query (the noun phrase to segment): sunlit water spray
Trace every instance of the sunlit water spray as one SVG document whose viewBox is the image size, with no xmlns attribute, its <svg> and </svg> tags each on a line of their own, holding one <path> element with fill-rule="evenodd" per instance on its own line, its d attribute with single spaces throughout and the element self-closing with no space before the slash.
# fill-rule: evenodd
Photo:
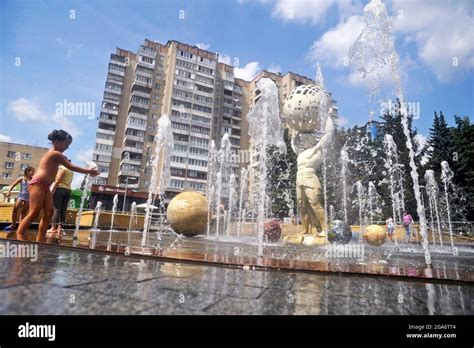
<svg viewBox="0 0 474 348">
<path fill-rule="evenodd" d="M 387 13 L 385 6 L 380 0 L 373 0 L 364 7 L 364 17 L 366 25 L 362 32 L 351 47 L 349 51 L 349 59 L 369 82 L 369 97 L 379 93 L 381 81 L 381 74 L 386 64 L 390 67 L 393 80 L 396 86 L 396 95 L 402 105 L 405 105 L 404 98 L 399 71 L 399 59 L 394 46 L 394 41 L 392 35 L 391 20 Z M 401 110 L 403 130 L 406 138 L 406 144 L 409 151 L 409 159 L 411 170 L 411 175 L 413 182 L 413 188 L 417 205 L 417 211 L 420 221 L 420 233 L 422 237 L 422 244 L 425 256 L 425 261 L 427 265 L 431 265 L 431 256 L 429 250 L 427 235 L 427 226 L 424 207 L 422 205 L 417 167 L 414 160 L 415 155 L 408 125 L 408 117 L 406 108 L 402 107 Z"/>
</svg>

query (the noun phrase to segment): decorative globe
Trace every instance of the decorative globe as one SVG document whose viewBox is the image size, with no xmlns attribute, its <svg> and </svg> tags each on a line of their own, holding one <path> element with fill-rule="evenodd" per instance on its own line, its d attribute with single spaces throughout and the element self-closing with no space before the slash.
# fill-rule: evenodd
<svg viewBox="0 0 474 348">
<path fill-rule="evenodd" d="M 207 200 L 205 196 L 200 193 L 192 191 L 186 191 L 188 192 L 183 192 L 175 196 L 169 203 L 167 211 L 167 220 L 170 225 L 176 232 L 191 236 L 203 233 L 207 226 L 208 215 Z"/>
<path fill-rule="evenodd" d="M 363 239 L 369 244 L 375 246 L 379 246 L 383 244 L 385 242 L 386 238 L 386 233 L 384 228 L 378 225 L 370 225 L 368 226 L 367 226 L 363 235 Z"/>
<path fill-rule="evenodd" d="M 309 133 L 321 130 L 321 120 L 326 117 L 330 107 L 331 99 L 326 91 L 319 86 L 311 84 L 312 85 L 303 85 L 298 87 L 291 92 L 286 99 L 283 105 L 283 111 L 287 125 L 291 128 L 299 132 Z"/>
<path fill-rule="evenodd" d="M 330 243 L 341 244 L 347 244 L 351 240 L 352 236 L 352 232 L 350 226 L 345 222 L 341 220 L 334 220 L 329 224 L 328 229 L 328 240 Z"/>
<path fill-rule="evenodd" d="M 264 239 L 268 241 L 269 242 L 275 243 L 279 241 L 281 237 L 282 233 L 280 224 L 278 220 L 271 220 L 264 223 Z"/>
</svg>

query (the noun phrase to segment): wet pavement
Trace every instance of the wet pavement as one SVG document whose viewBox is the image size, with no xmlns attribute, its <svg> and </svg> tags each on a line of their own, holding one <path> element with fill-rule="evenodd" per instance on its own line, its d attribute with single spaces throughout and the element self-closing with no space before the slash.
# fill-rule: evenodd
<svg viewBox="0 0 474 348">
<path fill-rule="evenodd" d="M 472 283 L 428 281 L 378 276 L 351 275 L 339 273 L 311 273 L 271 270 L 257 270 L 214 266 L 201 263 L 178 263 L 85 250 L 79 250 L 38 244 L 38 257 L 36 261 L 25 258 L 8 257 L 0 260 L 0 314 L 216 314 L 412 314 L 473 314 L 474 287 Z M 20 244 L 9 240 L 10 246 Z M 5 245 L 6 241 L 1 239 L 0 244 Z"/>
</svg>

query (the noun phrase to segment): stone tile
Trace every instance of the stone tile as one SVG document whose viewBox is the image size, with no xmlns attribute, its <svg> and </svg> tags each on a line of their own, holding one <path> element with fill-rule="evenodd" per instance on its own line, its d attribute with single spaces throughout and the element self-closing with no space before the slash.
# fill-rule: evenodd
<svg viewBox="0 0 474 348">
<path fill-rule="evenodd" d="M 138 282 L 129 282 L 118 280 L 104 282 L 75 287 L 77 289 L 93 293 L 106 294 L 119 297 L 125 299 L 142 300 L 152 304 L 167 308 L 171 306 L 178 308 L 191 309 L 201 309 L 211 305 L 225 297 L 224 295 L 220 294 L 199 291 L 199 288 L 193 287 L 188 287 L 184 286 L 179 289 L 172 289 L 164 287 L 160 281 L 161 279 Z"/>
<path fill-rule="evenodd" d="M 40 284 L 33 284 L 35 285 L 20 286 L 4 289 L 0 289 L 0 314 L 5 315 L 53 315 L 76 314 L 98 314 L 96 315 L 136 314 L 153 305 L 144 301 L 132 300 L 128 299 L 125 301 L 121 298 L 94 293 L 90 293 L 74 289 L 68 289 L 56 286 Z M 75 303 L 71 303 L 71 298 L 74 298 Z"/>
<path fill-rule="evenodd" d="M 293 314 L 294 310 L 294 305 L 283 302 L 277 302 L 269 303 L 261 299 L 256 300 L 242 299 L 228 297 L 205 310 L 206 314 L 227 315 L 286 315 Z"/>
</svg>

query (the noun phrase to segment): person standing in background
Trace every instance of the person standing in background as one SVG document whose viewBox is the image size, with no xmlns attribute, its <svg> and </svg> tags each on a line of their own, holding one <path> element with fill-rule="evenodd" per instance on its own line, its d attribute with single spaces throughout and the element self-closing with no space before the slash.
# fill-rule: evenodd
<svg viewBox="0 0 474 348">
<path fill-rule="evenodd" d="M 53 219 L 52 217 L 53 226 L 48 232 L 51 236 L 61 240 L 63 231 L 61 226 L 65 223 L 67 211 L 71 195 L 71 184 L 73 179 L 74 173 L 63 165 L 60 165 L 56 176 L 55 181 L 51 187 L 51 191 L 53 195 L 54 210 Z"/>
</svg>

